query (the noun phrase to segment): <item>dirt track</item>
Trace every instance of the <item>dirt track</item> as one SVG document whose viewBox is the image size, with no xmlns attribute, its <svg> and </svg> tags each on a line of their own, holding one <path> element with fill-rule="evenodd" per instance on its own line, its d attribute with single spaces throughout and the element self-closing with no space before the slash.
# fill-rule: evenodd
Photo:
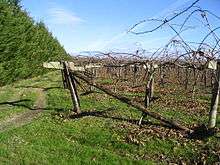
<svg viewBox="0 0 220 165">
<path fill-rule="evenodd" d="M 45 94 L 43 90 L 44 89 L 36 88 L 32 90 L 35 90 L 37 94 L 37 96 L 38 96 L 36 101 L 35 102 L 33 110 L 31 110 L 24 112 L 20 114 L 16 114 L 13 116 L 1 122 L 0 123 L 0 132 L 2 132 L 9 129 L 14 128 L 20 127 L 26 124 L 31 122 L 34 119 L 38 117 L 39 117 L 40 113 L 42 112 L 46 105 L 46 99 Z"/>
</svg>

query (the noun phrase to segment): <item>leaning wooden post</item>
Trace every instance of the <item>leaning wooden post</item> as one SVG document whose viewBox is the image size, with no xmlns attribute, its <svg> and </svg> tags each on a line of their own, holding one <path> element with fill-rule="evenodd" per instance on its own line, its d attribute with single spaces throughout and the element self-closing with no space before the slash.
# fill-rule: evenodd
<svg viewBox="0 0 220 165">
<path fill-rule="evenodd" d="M 155 112 L 150 111 L 146 108 L 140 103 L 133 101 L 133 100 L 121 95 L 117 94 L 113 92 L 109 89 L 97 83 L 97 84 L 94 85 L 95 87 L 109 95 L 122 102 L 127 104 L 128 105 L 138 109 L 139 110 L 145 114 L 156 119 L 160 121 L 164 124 L 168 124 L 167 125 L 172 127 L 175 128 L 186 131 L 190 131 L 190 129 L 186 127 L 181 125 L 177 122 L 170 119 L 168 119 Z M 92 82 L 90 82 L 86 76 L 81 73 L 77 73 L 77 71 L 74 75 L 85 82 L 90 85 L 93 85 Z"/>
<path fill-rule="evenodd" d="M 217 67 L 215 81 L 213 89 L 211 104 L 211 109 L 209 115 L 209 120 L 208 127 L 209 129 L 213 129 L 216 125 L 217 112 L 219 100 L 220 84 L 220 59 L 218 59 L 217 62 Z"/>
<path fill-rule="evenodd" d="M 71 95 L 72 101 L 74 106 L 73 111 L 77 113 L 77 114 L 81 113 L 80 108 L 79 100 L 77 94 L 76 87 L 74 83 L 75 83 L 73 79 L 72 77 L 71 79 L 71 76 L 68 66 L 67 62 L 63 62 L 64 72 L 64 74 L 68 83 L 69 88 Z"/>
<path fill-rule="evenodd" d="M 64 89 L 69 89 L 66 77 L 64 72 L 62 68 L 61 71 L 62 77 Z M 62 62 L 59 63 L 62 65 Z"/>
</svg>

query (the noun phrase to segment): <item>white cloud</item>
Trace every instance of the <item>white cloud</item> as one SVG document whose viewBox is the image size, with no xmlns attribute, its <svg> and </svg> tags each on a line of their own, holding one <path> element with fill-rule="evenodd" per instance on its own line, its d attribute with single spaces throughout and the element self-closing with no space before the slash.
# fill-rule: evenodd
<svg viewBox="0 0 220 165">
<path fill-rule="evenodd" d="M 84 22 L 84 20 L 79 17 L 75 15 L 76 14 L 68 10 L 58 7 L 53 7 L 48 10 L 48 22 L 52 24 L 61 25 L 76 25 L 78 23 Z"/>
</svg>

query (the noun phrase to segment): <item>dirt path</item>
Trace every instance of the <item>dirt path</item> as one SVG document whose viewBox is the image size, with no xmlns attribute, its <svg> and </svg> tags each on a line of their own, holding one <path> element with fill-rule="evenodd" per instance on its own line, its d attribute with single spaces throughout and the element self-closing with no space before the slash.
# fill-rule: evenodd
<svg viewBox="0 0 220 165">
<path fill-rule="evenodd" d="M 20 127 L 26 124 L 31 122 L 34 119 L 38 117 L 39 117 L 40 113 L 42 112 L 46 105 L 46 97 L 44 92 L 43 89 L 36 89 L 36 88 L 32 90 L 35 90 L 37 94 L 37 100 L 35 101 L 34 108 L 36 110 L 31 110 L 24 112 L 20 114 L 17 114 L 1 122 L 0 123 L 0 132 L 2 132 L 9 129 L 14 128 Z"/>
</svg>

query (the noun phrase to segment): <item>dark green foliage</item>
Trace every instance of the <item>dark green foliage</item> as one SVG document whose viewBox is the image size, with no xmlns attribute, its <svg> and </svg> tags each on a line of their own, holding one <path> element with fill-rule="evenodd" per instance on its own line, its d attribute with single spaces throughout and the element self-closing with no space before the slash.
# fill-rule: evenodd
<svg viewBox="0 0 220 165">
<path fill-rule="evenodd" d="M 13 5 L 17 7 L 20 7 L 20 4 L 21 0 L 4 0 L 4 2 L 9 3 L 7 4 Z"/>
<path fill-rule="evenodd" d="M 0 85 L 4 85 L 15 81 L 21 79 L 35 76 L 40 75 L 46 72 L 46 70 L 42 68 L 42 63 L 46 61 L 66 59 L 68 57 L 64 49 L 48 30 L 42 22 L 36 23 L 30 18 L 26 12 L 21 10 L 20 5 L 20 0 L 0 0 Z"/>
</svg>

